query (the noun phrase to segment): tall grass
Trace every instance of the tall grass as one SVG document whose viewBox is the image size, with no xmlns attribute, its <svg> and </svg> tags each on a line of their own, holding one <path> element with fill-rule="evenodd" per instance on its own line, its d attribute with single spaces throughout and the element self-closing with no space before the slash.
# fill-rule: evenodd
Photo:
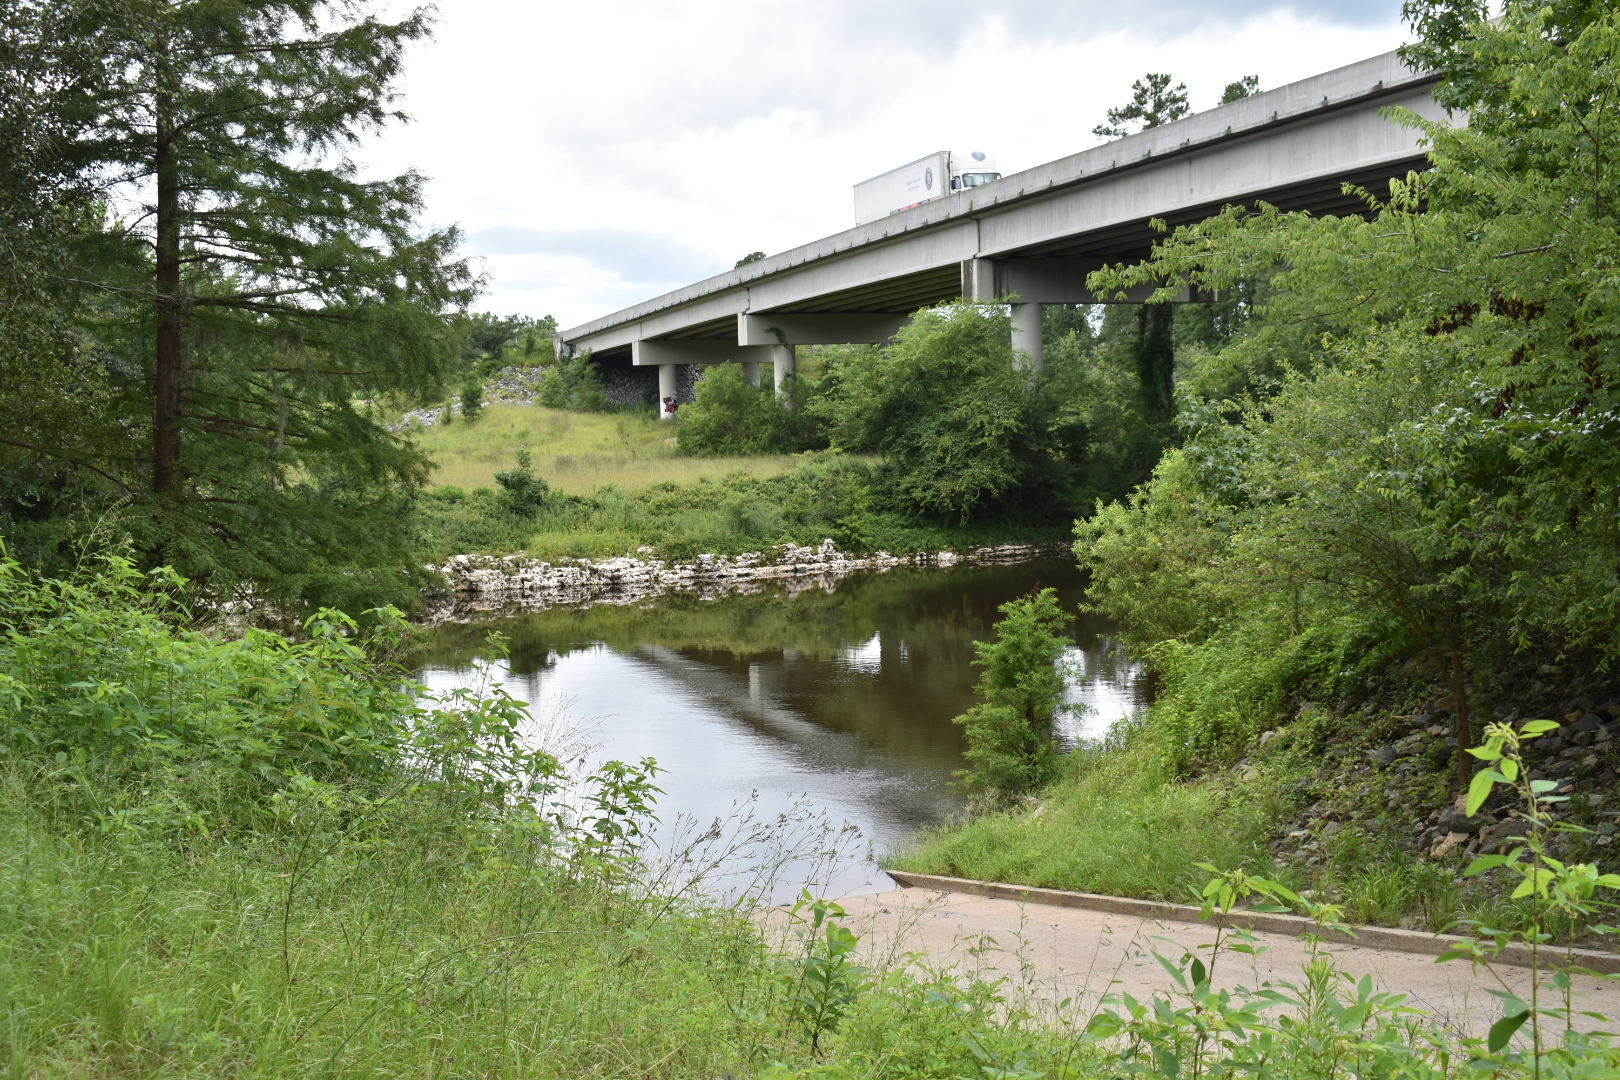
<svg viewBox="0 0 1620 1080">
<path fill-rule="evenodd" d="M 757 477 L 776 476 L 792 468 L 794 459 L 783 454 L 703 459 L 678 455 L 674 426 L 650 415 L 578 413 L 535 406 L 495 406 L 486 407 L 473 424 L 460 420 L 423 429 L 416 440 L 436 461 L 432 481 L 435 486 L 469 489 L 493 485 L 495 473 L 511 467 L 519 448 L 529 448 L 538 474 L 553 487 L 572 495 L 588 495 L 609 484 L 632 491 L 665 482 L 687 484 L 703 479 L 716 480 L 735 471 Z"/>
<path fill-rule="evenodd" d="M 661 913 L 658 908 L 605 885 L 535 868 L 532 848 L 509 836 L 458 854 L 401 832 L 383 845 L 338 837 L 314 841 L 303 827 L 277 835 L 198 843 L 183 852 L 116 836 L 87 836 L 33 804 L 40 788 L 14 772 L 0 781 L 0 981 L 7 989 L 4 1070 L 12 1077 L 144 1076 L 223 1077 L 489 1075 L 583 1077 L 718 1075 L 746 1060 L 748 1041 L 788 1049 L 740 1028 L 736 1005 L 771 992 L 770 973 L 750 925 L 725 913 Z"/>
<path fill-rule="evenodd" d="M 1283 1079 L 1453 1075 L 1443 1035 L 1317 964 L 1290 1020 L 1274 1022 L 1265 1010 L 1285 1000 L 1269 989 L 1263 1007 L 1212 993 L 1202 959 L 1182 958 L 1184 1007 L 1166 997 L 1064 1026 L 1039 1027 L 994 985 L 936 974 L 868 971 L 834 904 L 814 901 L 796 946 L 772 952 L 747 914 L 650 884 L 638 840 L 655 794 L 652 765 L 608 764 L 564 812 L 549 805 L 563 779 L 554 757 L 523 742 L 523 717 L 508 697 L 457 692 L 429 707 L 417 704 L 385 663 L 364 678 L 386 636 L 363 647 L 358 627 L 326 612 L 306 623 L 304 642 L 256 632 L 234 643 L 171 627 L 173 575 L 142 575 L 117 559 L 85 583 L 41 582 L 0 556 L 0 878 L 0 1073 L 11 1078 L 771 1077 L 780 1080 L 999 1080 L 1153 1074 L 1182 1054 L 1194 1075 L 1269 1075 Z M 1163 779 L 1093 764 L 1064 822 L 1121 811 L 1112 831 L 1140 828 L 1133 846 L 1089 852 L 1092 874 L 1106 861 L 1155 865 L 1141 880 L 1173 881 L 1186 855 L 1165 839 L 1244 821 L 1230 804 L 1175 805 Z M 1583 1043 L 1530 1058 L 1502 1045 L 1489 1048 L 1497 1075 L 1609 1076 L 1620 1061 L 1604 1040 Z M 1107 833 L 1078 831 L 1067 844 L 1090 849 Z M 1510 1014 L 1491 1034 L 1523 1025 Z"/>
<path fill-rule="evenodd" d="M 1195 868 L 1198 862 L 1258 868 L 1271 866 L 1265 842 L 1288 808 L 1279 786 L 1261 781 L 1238 786 L 1224 781 L 1178 781 L 1164 768 L 1158 750 L 1140 741 L 1119 749 L 1074 751 L 1063 762 L 1068 775 L 1047 792 L 1040 805 L 990 814 L 925 834 L 914 846 L 895 855 L 889 862 L 896 869 L 1115 895 L 1182 901 L 1205 876 Z"/>
</svg>

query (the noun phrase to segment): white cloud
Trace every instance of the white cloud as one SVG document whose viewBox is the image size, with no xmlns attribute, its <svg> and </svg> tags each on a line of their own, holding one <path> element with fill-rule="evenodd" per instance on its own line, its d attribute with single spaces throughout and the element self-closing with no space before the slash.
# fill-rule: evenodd
<svg viewBox="0 0 1620 1080">
<path fill-rule="evenodd" d="M 380 170 L 418 169 L 428 175 L 428 224 L 461 224 L 490 281 L 479 307 L 504 313 L 553 314 L 568 327 L 727 268 L 748 251 L 782 251 L 851 225 L 851 184 L 940 147 L 991 149 L 1009 174 L 1096 143 L 1089 131 L 1145 71 L 1167 71 L 1189 84 L 1195 109 L 1211 107 L 1227 81 L 1255 73 L 1267 89 L 1387 50 L 1403 40 L 1396 3 L 1299 5 L 1260 11 L 1232 2 L 1158 4 L 1152 11 L 1097 2 L 854 0 L 714 0 L 704 3 L 602 0 L 589 4 L 513 4 L 484 0 L 444 0 L 435 41 L 413 48 L 403 79 L 405 107 L 417 121 L 369 141 L 367 163 Z M 560 241 L 553 252 L 512 248 L 517 236 Z"/>
</svg>

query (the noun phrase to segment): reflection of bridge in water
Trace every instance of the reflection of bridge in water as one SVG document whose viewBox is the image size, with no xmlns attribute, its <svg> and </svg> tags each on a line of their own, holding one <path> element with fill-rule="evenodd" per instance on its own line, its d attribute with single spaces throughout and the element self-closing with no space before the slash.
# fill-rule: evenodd
<svg viewBox="0 0 1620 1080">
<path fill-rule="evenodd" d="M 654 666 L 668 683 L 735 726 L 788 751 L 795 765 L 809 772 L 858 778 L 868 800 L 881 806 L 894 820 L 915 826 L 939 820 L 959 808 L 961 801 L 948 787 L 957 749 L 954 737 L 939 756 L 939 764 L 921 767 L 915 756 L 903 756 L 874 745 L 858 731 L 836 730 L 783 702 L 792 696 L 789 680 L 806 659 L 792 649 L 782 649 L 778 663 L 747 660 L 739 666 L 691 656 L 660 645 L 640 645 L 633 652 L 639 661 Z M 809 674 L 825 676 L 825 661 Z M 875 672 L 850 671 L 859 677 L 871 677 Z"/>
</svg>

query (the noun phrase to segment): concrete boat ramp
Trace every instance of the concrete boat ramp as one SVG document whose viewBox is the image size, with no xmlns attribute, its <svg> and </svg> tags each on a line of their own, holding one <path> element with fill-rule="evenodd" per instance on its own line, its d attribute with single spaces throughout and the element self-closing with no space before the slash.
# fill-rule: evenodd
<svg viewBox="0 0 1620 1080">
<path fill-rule="evenodd" d="M 1082 1027 L 1109 993 L 1127 992 L 1141 999 L 1175 987 L 1155 952 L 1174 961 L 1190 950 L 1207 961 L 1217 928 L 1199 920 L 1196 908 L 1127 899 L 895 873 L 914 887 L 841 899 L 846 925 L 860 936 L 863 961 L 880 968 L 907 963 L 1001 981 L 1004 995 L 1062 1022 Z M 1367 927 L 1354 939 L 1325 940 L 1318 947 L 1355 980 L 1369 974 L 1378 990 L 1407 994 L 1406 1005 L 1432 1014 L 1449 1032 L 1482 1036 L 1502 1012 L 1501 1002 L 1486 991 L 1507 989 L 1529 1001 L 1533 974 L 1526 955 L 1510 956 L 1486 969 L 1461 961 L 1435 962 L 1449 944 L 1435 935 Z M 1312 925 L 1292 916 L 1251 917 L 1250 944 L 1262 949 L 1256 956 L 1227 952 L 1215 965 L 1216 986 L 1256 988 L 1267 981 L 1301 983 L 1309 945 L 1299 936 Z M 1581 951 L 1576 962 L 1599 973 L 1574 977 L 1575 1009 L 1598 1012 L 1614 1019 L 1604 1030 L 1620 1027 L 1620 955 Z M 767 920 L 778 929 L 790 925 L 784 911 Z"/>
</svg>

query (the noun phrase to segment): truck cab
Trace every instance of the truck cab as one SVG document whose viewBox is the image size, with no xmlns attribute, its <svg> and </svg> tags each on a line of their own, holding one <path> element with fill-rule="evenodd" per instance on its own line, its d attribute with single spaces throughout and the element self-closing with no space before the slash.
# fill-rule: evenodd
<svg viewBox="0 0 1620 1080">
<path fill-rule="evenodd" d="M 950 177 L 950 191 L 955 193 L 1000 179 L 1001 173 L 997 171 L 994 158 L 984 151 L 975 150 L 966 152 L 951 152 L 949 157 Z"/>
</svg>

